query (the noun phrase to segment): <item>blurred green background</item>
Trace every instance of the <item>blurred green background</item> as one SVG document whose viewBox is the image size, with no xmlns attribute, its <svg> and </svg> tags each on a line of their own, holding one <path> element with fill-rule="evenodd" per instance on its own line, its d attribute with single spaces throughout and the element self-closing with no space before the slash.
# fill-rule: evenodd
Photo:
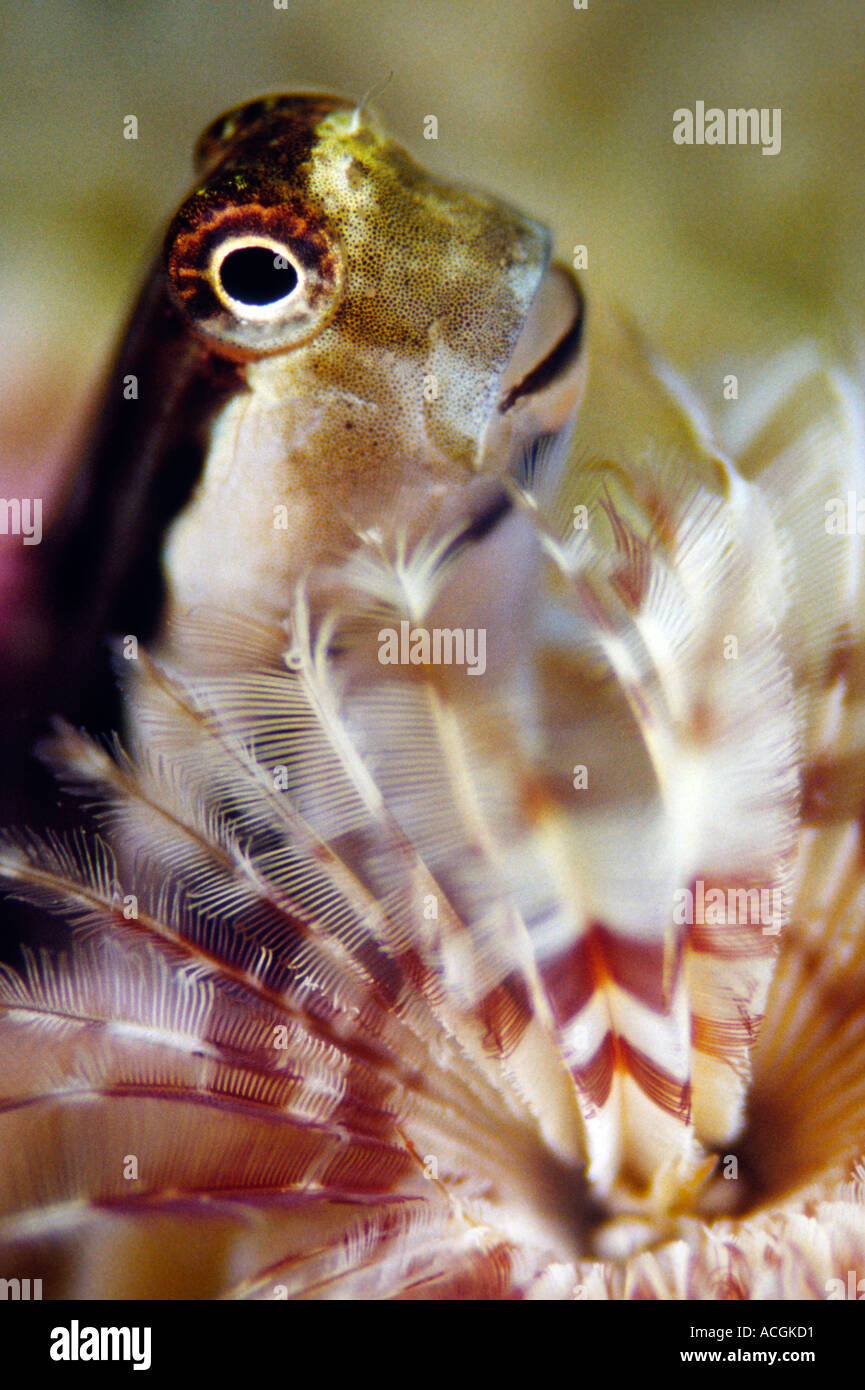
<svg viewBox="0 0 865 1390">
<path fill-rule="evenodd" d="M 393 75 L 373 102 L 397 138 L 438 173 L 498 191 L 553 226 L 560 254 L 588 245 L 588 294 L 620 300 L 681 366 L 693 366 L 739 347 L 764 352 L 807 334 L 835 337 L 858 333 L 865 288 L 861 246 L 865 220 L 865 11 L 862 0 L 590 0 L 584 12 L 563 0 L 289 0 L 283 10 L 269 0 L 88 0 L 58 3 L 4 5 L 0 25 L 0 185 L 2 192 L 0 271 L 0 463 L 8 470 L 50 469 L 68 447 L 68 436 L 122 323 L 131 295 L 161 228 L 190 183 L 190 152 L 199 130 L 222 109 L 265 91 L 319 88 L 358 98 Z M 673 110 L 701 100 L 708 105 L 782 108 L 782 151 L 772 158 L 751 147 L 679 147 L 672 142 Z M 123 116 L 138 116 L 139 140 L 123 139 Z M 437 115 L 439 139 L 424 141 L 423 118 Z"/>
</svg>

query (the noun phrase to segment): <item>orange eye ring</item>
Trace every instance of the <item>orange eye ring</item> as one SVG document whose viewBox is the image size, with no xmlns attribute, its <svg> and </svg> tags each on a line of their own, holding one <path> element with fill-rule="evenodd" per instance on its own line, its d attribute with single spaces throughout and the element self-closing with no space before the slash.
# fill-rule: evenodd
<svg viewBox="0 0 865 1390">
<path fill-rule="evenodd" d="M 334 316 L 343 293 L 343 260 L 338 240 L 313 210 L 291 201 L 237 203 L 235 197 L 220 199 L 210 192 L 193 195 L 181 208 L 170 227 L 165 241 L 165 260 L 170 293 L 197 335 L 226 356 L 245 359 L 265 356 L 299 346 L 316 336 Z"/>
</svg>

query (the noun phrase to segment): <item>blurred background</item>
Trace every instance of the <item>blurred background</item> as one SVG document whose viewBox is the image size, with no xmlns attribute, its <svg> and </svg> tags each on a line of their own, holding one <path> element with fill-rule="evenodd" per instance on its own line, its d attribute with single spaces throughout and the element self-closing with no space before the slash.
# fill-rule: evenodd
<svg viewBox="0 0 865 1390">
<path fill-rule="evenodd" d="M 494 189 L 553 226 L 560 254 L 570 259 L 575 243 L 588 246 L 588 293 L 618 299 L 678 364 L 687 367 L 737 351 L 776 351 L 802 335 L 849 338 L 858 328 L 865 289 L 865 9 L 860 0 L 590 0 L 582 11 L 569 0 L 141 0 L 81 0 L 65 5 L 35 1 L 2 8 L 0 107 L 0 467 L 6 476 L 41 478 L 47 491 L 123 322 L 132 294 L 164 224 L 189 184 L 191 149 L 199 130 L 222 109 L 265 91 L 318 88 L 357 98 L 386 83 L 373 102 L 397 138 L 437 173 Z M 701 100 L 708 106 L 782 108 L 782 152 L 772 158 L 751 147 L 675 146 L 673 110 Z M 438 141 L 423 140 L 424 116 L 438 117 Z M 123 118 L 137 116 L 138 140 L 123 139 Z"/>
</svg>

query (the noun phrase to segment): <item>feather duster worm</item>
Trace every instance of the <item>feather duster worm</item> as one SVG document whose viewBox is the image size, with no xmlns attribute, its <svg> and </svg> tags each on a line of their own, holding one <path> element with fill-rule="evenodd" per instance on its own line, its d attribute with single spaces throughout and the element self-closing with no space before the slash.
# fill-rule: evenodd
<svg viewBox="0 0 865 1390">
<path fill-rule="evenodd" d="M 547 262 L 540 230 L 488 201 L 433 185 L 366 124 L 326 99 L 283 99 L 246 108 L 215 125 L 200 147 L 209 178 L 174 222 L 162 273 L 163 324 L 185 313 L 196 336 L 188 371 L 203 371 L 212 352 L 240 365 L 245 389 L 220 413 L 201 479 L 166 546 L 169 616 L 151 655 L 134 643 L 122 653 L 128 752 L 60 725 L 48 756 L 93 828 L 68 837 L 8 833 L 0 866 L 13 891 L 68 923 L 68 948 L 0 975 L 0 1231 L 5 1259 L 57 1297 L 825 1297 L 865 1261 L 865 1010 L 862 548 L 854 528 L 833 526 L 829 503 L 863 486 L 863 412 L 850 380 L 805 352 L 787 360 L 751 394 L 758 405 L 727 440 L 632 333 L 596 317 L 588 391 L 569 448 L 566 441 L 582 373 L 576 288 Z M 287 248 L 309 301 L 296 307 L 281 281 L 244 312 L 217 276 L 240 237 L 277 255 Z M 369 238 L 405 226 L 418 282 L 369 293 Z M 253 231 L 235 201 L 272 146 L 283 162 L 255 198 Z M 460 218 L 479 229 L 481 256 L 458 237 Z M 287 508 L 288 529 L 261 526 L 274 504 Z"/>
</svg>

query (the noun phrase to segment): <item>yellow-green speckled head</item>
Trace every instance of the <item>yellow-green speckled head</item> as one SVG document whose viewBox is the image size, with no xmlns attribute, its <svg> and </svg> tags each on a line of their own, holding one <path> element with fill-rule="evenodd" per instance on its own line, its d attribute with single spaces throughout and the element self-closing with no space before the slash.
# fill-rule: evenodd
<svg viewBox="0 0 865 1390">
<path fill-rule="evenodd" d="M 408 532 L 436 506 L 447 516 L 442 494 L 481 475 L 502 472 L 531 436 L 561 425 L 576 404 L 582 307 L 576 284 L 562 270 L 549 271 L 550 239 L 545 228 L 491 196 L 433 179 L 385 136 L 372 114 L 331 96 L 268 97 L 228 113 L 206 130 L 198 145 L 199 183 L 175 216 L 166 238 L 163 264 L 169 298 L 202 350 L 235 364 L 239 383 L 212 423 L 203 475 L 196 493 L 170 534 L 166 558 L 172 596 L 182 606 L 247 594 L 266 610 L 284 603 L 286 583 L 315 564 L 344 553 L 357 530 L 382 525 Z M 549 420 L 536 410 L 542 395 Z"/>
</svg>

